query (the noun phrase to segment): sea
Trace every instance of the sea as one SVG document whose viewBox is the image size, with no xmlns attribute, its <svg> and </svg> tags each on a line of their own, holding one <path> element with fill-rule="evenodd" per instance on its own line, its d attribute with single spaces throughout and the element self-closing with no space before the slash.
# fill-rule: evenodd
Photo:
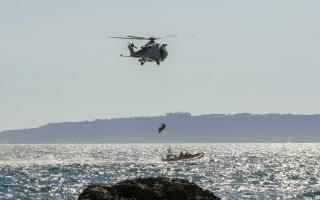
<svg viewBox="0 0 320 200">
<path fill-rule="evenodd" d="M 211 191 L 223 199 L 320 199 L 320 144 L 298 144 L 294 143 L 274 144 L 222 144 L 217 144 L 60 144 L 0 145 L 0 199 L 33 199 L 76 199 L 85 187 L 92 183 L 103 183 L 107 185 L 111 185 L 123 180 L 141 177 L 153 177 L 162 176 L 188 179 L 202 187 Z M 166 163 L 160 160 L 169 146 L 177 153 L 183 150 L 191 152 L 204 152 L 204 157 L 196 161 Z"/>
</svg>

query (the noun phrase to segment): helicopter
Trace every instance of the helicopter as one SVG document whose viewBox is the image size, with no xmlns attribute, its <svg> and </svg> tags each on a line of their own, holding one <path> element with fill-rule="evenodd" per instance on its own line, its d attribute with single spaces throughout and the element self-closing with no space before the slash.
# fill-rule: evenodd
<svg viewBox="0 0 320 200">
<path fill-rule="evenodd" d="M 171 37 L 176 37 L 177 35 L 178 34 L 172 35 L 171 35 L 163 37 L 145 37 L 133 36 L 129 35 L 125 37 L 120 37 L 110 36 L 109 38 L 125 39 L 132 40 L 145 40 L 149 41 L 143 46 L 142 45 L 140 50 L 138 50 L 134 51 L 134 48 L 138 48 L 132 43 L 134 42 L 128 43 L 128 48 L 130 52 L 130 56 L 123 56 L 122 54 L 119 56 L 126 57 L 130 57 L 139 58 L 138 62 L 139 61 L 142 66 L 145 62 L 156 62 L 158 66 L 159 64 L 167 58 L 168 54 L 168 52 L 166 49 L 167 44 L 161 44 L 154 42 L 157 40 L 166 38 Z"/>
</svg>

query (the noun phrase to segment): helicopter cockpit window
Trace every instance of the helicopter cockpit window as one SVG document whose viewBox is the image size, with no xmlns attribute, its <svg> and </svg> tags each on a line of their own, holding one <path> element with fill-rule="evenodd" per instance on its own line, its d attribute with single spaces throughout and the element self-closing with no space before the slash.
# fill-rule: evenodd
<svg viewBox="0 0 320 200">
<path fill-rule="evenodd" d="M 163 59 L 165 59 L 167 55 L 167 53 L 165 49 L 161 48 L 160 51 L 160 57 Z"/>
<path fill-rule="evenodd" d="M 164 50 L 162 49 L 160 49 L 160 55 L 162 59 L 164 55 Z"/>
</svg>

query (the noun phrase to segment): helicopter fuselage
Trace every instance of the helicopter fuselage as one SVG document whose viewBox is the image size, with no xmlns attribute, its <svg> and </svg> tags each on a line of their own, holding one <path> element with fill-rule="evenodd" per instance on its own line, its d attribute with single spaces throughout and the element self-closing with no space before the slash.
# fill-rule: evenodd
<svg viewBox="0 0 320 200">
<path fill-rule="evenodd" d="M 128 46 L 130 53 L 130 57 L 140 58 L 139 59 L 139 60 L 142 66 L 145 62 L 156 62 L 159 66 L 160 62 L 165 60 L 168 54 L 167 50 L 166 49 L 167 44 L 163 44 L 161 45 L 157 43 L 154 43 L 146 46 L 142 46 L 140 50 L 134 51 L 134 49 L 132 48 L 136 47 L 132 43 L 128 45 Z"/>
</svg>

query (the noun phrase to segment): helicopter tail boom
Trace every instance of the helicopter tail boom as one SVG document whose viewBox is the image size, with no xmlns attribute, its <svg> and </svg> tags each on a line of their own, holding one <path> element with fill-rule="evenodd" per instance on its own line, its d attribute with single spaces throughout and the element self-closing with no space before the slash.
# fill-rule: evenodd
<svg viewBox="0 0 320 200">
<path fill-rule="evenodd" d="M 130 52 L 130 56 L 134 57 L 135 53 L 134 48 L 136 48 L 134 44 L 132 43 L 130 44 L 129 42 L 128 47 L 128 48 Z"/>
</svg>

